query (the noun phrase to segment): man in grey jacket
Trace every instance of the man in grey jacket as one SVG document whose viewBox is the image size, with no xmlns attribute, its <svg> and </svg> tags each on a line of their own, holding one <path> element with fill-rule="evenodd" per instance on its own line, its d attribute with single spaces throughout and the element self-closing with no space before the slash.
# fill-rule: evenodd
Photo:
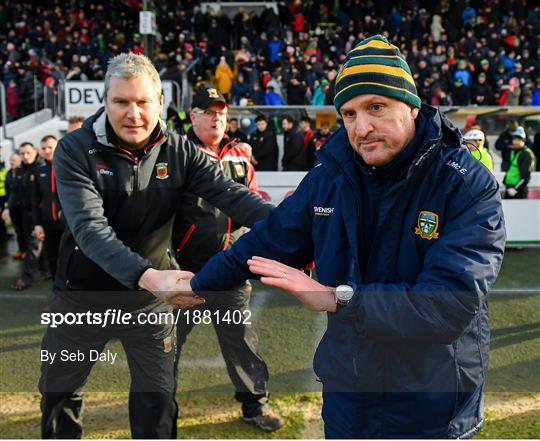
<svg viewBox="0 0 540 441">
<path fill-rule="evenodd" d="M 108 340 L 118 338 L 124 347 L 131 375 L 129 406 L 131 431 L 134 438 L 176 438 L 177 405 L 174 399 L 174 361 L 175 345 L 173 307 L 187 308 L 205 302 L 193 294 L 178 295 L 178 282 L 193 277 L 191 273 L 179 270 L 169 250 L 173 222 L 183 190 L 198 194 L 246 226 L 266 216 L 272 207 L 243 186 L 228 179 L 191 143 L 169 133 L 160 117 L 163 103 L 159 75 L 147 57 L 122 53 L 110 61 L 105 80 L 105 107 L 87 120 L 82 128 L 62 138 L 55 153 L 54 166 L 58 194 L 68 228 L 62 236 L 51 313 L 78 314 L 77 324 L 69 326 L 64 323 L 48 327 L 42 342 L 41 354 L 50 354 L 43 363 L 39 386 L 42 394 L 42 438 L 80 438 L 82 434 L 82 389 L 93 365 L 91 354 L 102 351 Z M 83 353 L 75 362 L 60 355 L 64 353 Z M 156 325 L 150 325 L 150 315 L 164 313 Z M 111 310 L 116 312 L 117 320 L 111 320 Z"/>
</svg>

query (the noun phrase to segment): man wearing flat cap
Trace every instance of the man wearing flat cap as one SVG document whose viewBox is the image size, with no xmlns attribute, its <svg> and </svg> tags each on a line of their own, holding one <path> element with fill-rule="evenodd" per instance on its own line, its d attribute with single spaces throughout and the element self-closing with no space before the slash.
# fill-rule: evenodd
<svg viewBox="0 0 540 441">
<path fill-rule="evenodd" d="M 210 290 L 223 290 L 246 279 L 261 276 L 261 282 L 289 291 L 310 309 L 327 312 L 328 326 L 315 354 L 314 369 L 323 386 L 323 415 L 326 438 L 445 438 L 472 437 L 483 425 L 483 391 L 487 373 L 489 337 L 487 295 L 500 269 L 506 239 L 498 185 L 493 175 L 462 146 L 461 133 L 435 108 L 421 104 L 411 73 L 398 48 L 379 35 L 361 41 L 347 56 L 337 76 L 334 104 L 344 123 L 317 154 L 320 164 L 309 172 L 295 192 L 228 250 L 209 261 L 193 279 L 182 283 L 204 298 Z M 314 259 L 318 282 L 297 270 Z"/>
</svg>

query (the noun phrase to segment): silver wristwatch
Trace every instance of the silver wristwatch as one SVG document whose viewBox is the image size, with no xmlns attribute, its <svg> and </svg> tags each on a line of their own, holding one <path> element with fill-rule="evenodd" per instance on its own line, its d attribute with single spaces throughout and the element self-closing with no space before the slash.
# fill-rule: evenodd
<svg viewBox="0 0 540 441">
<path fill-rule="evenodd" d="M 348 285 L 339 285 L 335 290 L 335 294 L 336 304 L 339 306 L 347 306 L 354 294 L 354 291 L 352 287 Z"/>
</svg>

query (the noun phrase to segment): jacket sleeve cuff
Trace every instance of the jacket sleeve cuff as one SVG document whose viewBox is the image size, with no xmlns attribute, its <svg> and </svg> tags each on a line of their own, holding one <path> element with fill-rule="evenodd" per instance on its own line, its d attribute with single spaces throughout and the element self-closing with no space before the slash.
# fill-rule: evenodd
<svg viewBox="0 0 540 441">
<path fill-rule="evenodd" d="M 361 294 L 361 287 L 359 284 L 352 282 L 347 282 L 347 285 L 351 286 L 354 292 L 353 296 L 347 305 L 338 305 L 335 313 L 335 317 L 339 320 L 343 322 L 349 323 L 353 323 L 358 322 L 359 318 L 359 314 L 361 306 L 361 302 L 360 298 Z"/>
<path fill-rule="evenodd" d="M 201 287 L 197 280 L 197 275 L 195 275 L 190 281 L 190 285 L 192 289 L 195 294 L 201 297 L 205 297 L 201 294 L 203 294 Z"/>
<path fill-rule="evenodd" d="M 135 280 L 135 289 L 140 290 L 142 290 L 139 285 L 139 281 L 142 276 L 148 269 L 152 268 L 154 267 L 150 264 L 146 264 L 148 265 L 143 266 L 141 270 L 139 272 Z"/>
</svg>

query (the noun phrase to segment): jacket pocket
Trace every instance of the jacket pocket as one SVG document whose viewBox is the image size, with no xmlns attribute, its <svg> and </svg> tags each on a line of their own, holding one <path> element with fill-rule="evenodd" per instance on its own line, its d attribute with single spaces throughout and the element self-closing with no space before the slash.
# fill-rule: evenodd
<svg viewBox="0 0 540 441">
<path fill-rule="evenodd" d="M 57 271 L 60 279 L 65 283 L 65 287 L 69 289 L 70 279 L 70 270 L 72 266 L 73 259 L 75 255 L 79 250 L 78 246 L 74 245 L 70 250 L 67 256 L 64 260 L 64 264 L 59 267 Z"/>
<path fill-rule="evenodd" d="M 76 257 L 79 252 L 79 248 L 76 244 L 73 249 L 68 258 L 66 262 L 66 273 L 65 271 L 66 278 L 65 283 L 66 281 L 66 288 L 69 288 L 71 282 L 72 267 L 74 267 L 74 261 Z"/>
<path fill-rule="evenodd" d="M 455 401 L 451 419 L 448 429 L 450 438 L 462 437 L 470 431 L 474 431 L 482 423 L 481 404 L 483 393 L 483 379 L 479 349 L 477 345 L 477 336 L 469 334 L 464 335 L 453 344 L 454 352 L 454 359 L 456 370 L 456 382 Z M 465 339 L 469 341 L 462 341 Z"/>
</svg>

